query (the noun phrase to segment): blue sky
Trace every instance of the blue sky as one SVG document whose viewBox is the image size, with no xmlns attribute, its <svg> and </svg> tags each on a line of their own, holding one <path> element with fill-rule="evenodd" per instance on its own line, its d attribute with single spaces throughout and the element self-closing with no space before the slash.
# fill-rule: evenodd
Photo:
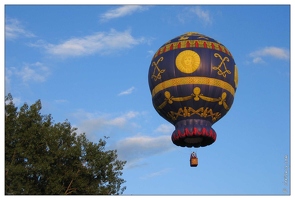
<svg viewBox="0 0 295 200">
<path fill-rule="evenodd" d="M 51 114 L 56 123 L 68 120 L 80 133 L 84 132 L 93 143 L 106 136 L 110 137 L 107 141 L 107 149 L 118 149 L 119 159 L 127 161 L 122 177 L 127 181 L 125 195 L 290 195 L 290 56 L 290 6 L 274 5 L 143 5 L 38 5 L 6 5 L 4 9 L 5 15 L 5 27 L 4 84 L 5 94 L 12 93 L 16 106 L 20 106 L 25 102 L 31 104 L 40 98 L 43 106 L 41 114 Z M 195 149 L 184 148 L 176 146 L 170 141 L 174 127 L 158 115 L 152 105 L 151 96 L 148 84 L 148 71 L 152 57 L 159 47 L 168 41 L 187 32 L 198 32 L 218 40 L 229 49 L 235 60 L 239 73 L 239 82 L 233 105 L 227 115 L 212 126 L 217 134 L 217 140 L 212 145 Z M 189 167 L 189 156 L 192 151 L 196 151 L 199 159 L 199 166 L 194 168 Z"/>
</svg>

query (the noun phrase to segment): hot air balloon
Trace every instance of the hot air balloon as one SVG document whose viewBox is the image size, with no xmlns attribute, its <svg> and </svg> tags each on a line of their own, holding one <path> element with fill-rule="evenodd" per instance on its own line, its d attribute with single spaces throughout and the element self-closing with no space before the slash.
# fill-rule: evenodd
<svg viewBox="0 0 295 200">
<path fill-rule="evenodd" d="M 148 82 L 151 93 L 153 106 L 159 115 L 175 126 L 175 129 L 171 137 L 173 143 L 178 146 L 183 147 L 204 147 L 210 145 L 215 142 L 217 136 L 215 131 L 211 126 L 225 116 L 232 106 L 238 83 L 238 70 L 232 55 L 228 49 L 222 44 L 216 40 L 205 35 L 195 32 L 189 32 L 172 39 L 160 47 L 154 55 L 151 61 L 148 74 Z"/>
</svg>

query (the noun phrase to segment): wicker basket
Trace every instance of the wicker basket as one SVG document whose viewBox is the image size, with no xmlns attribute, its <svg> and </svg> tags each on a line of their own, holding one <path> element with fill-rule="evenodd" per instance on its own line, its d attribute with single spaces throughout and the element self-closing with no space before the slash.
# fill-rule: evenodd
<svg viewBox="0 0 295 200">
<path fill-rule="evenodd" d="M 198 166 L 198 158 L 194 157 L 190 159 L 190 165 L 191 167 L 195 167 Z"/>
</svg>

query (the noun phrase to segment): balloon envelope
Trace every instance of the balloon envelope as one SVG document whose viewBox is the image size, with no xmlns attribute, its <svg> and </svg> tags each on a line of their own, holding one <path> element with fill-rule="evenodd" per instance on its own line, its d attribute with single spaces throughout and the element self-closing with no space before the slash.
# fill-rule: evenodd
<svg viewBox="0 0 295 200">
<path fill-rule="evenodd" d="M 188 32 L 169 41 L 160 47 L 153 57 L 149 68 L 148 79 L 153 105 L 158 114 L 174 125 L 175 129 L 171 137 L 174 144 L 179 146 L 194 147 L 206 146 L 212 144 L 216 139 L 216 133 L 211 126 L 223 117 L 229 110 L 233 103 L 234 97 L 238 83 L 238 71 L 233 57 L 230 52 L 224 45 L 209 37 L 195 32 Z"/>
</svg>

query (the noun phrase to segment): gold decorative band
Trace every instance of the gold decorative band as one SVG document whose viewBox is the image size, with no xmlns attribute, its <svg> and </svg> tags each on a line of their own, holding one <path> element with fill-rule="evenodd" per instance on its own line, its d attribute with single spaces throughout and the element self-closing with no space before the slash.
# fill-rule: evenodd
<svg viewBox="0 0 295 200">
<path fill-rule="evenodd" d="M 228 83 L 224 81 L 218 79 L 206 77 L 178 77 L 180 78 L 176 78 L 170 79 L 160 83 L 153 88 L 152 93 L 152 97 L 154 97 L 157 93 L 170 87 L 183 85 L 194 84 L 199 84 L 204 85 L 215 86 L 226 90 L 231 94 L 234 96 L 235 92 L 235 89 Z"/>
<path fill-rule="evenodd" d="M 220 112 L 216 112 L 214 113 L 212 109 L 207 107 L 206 108 L 204 107 L 198 108 L 196 111 L 194 108 L 190 107 L 183 107 L 185 108 L 180 108 L 179 107 L 178 112 L 169 111 L 167 116 L 174 121 L 177 120 L 178 117 L 189 117 L 193 115 L 198 115 L 203 118 L 211 117 L 212 121 L 215 122 L 221 118 L 221 114 Z"/>
<path fill-rule="evenodd" d="M 193 97 L 195 101 L 199 101 L 201 99 L 205 101 L 212 102 L 218 102 L 219 105 L 223 105 L 223 107 L 227 110 L 229 110 L 229 107 L 226 102 L 226 97 L 227 95 L 224 91 L 219 98 L 214 98 L 206 96 L 205 96 L 201 93 L 201 89 L 199 87 L 195 87 L 193 90 L 193 92 L 190 96 L 180 97 L 175 97 L 170 95 L 172 94 L 168 91 L 165 91 L 164 94 L 165 98 L 162 104 L 161 104 L 156 108 L 159 109 L 163 109 L 167 104 L 167 103 L 171 104 L 175 101 L 176 102 L 186 101 L 192 99 Z"/>
<path fill-rule="evenodd" d="M 180 41 L 169 43 L 160 48 L 155 54 L 154 57 L 161 55 L 163 53 L 173 50 L 178 49 L 195 47 L 198 48 L 205 48 L 217 50 L 225 53 L 232 57 L 232 56 L 228 49 L 219 43 L 214 42 L 210 41 L 202 40 L 184 40 Z"/>
</svg>

